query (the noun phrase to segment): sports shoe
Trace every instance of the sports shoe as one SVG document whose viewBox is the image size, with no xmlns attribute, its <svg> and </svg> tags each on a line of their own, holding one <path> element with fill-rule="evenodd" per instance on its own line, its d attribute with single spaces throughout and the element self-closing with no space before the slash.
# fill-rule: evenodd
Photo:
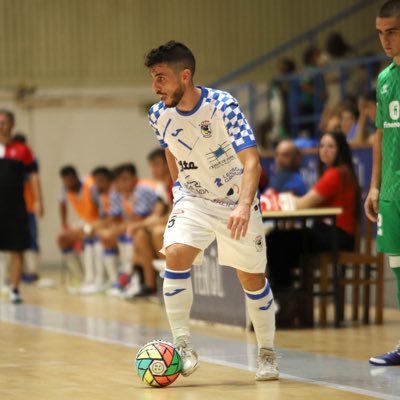
<svg viewBox="0 0 400 400">
<path fill-rule="evenodd" d="M 10 299 L 13 305 L 14 304 L 21 304 L 22 302 L 22 300 L 18 289 L 11 289 L 10 292 Z"/>
<path fill-rule="evenodd" d="M 199 367 L 198 358 L 197 354 L 191 345 L 190 341 L 188 336 L 181 336 L 176 339 L 175 343 L 175 347 L 180 355 L 182 362 L 182 369 L 181 374 L 186 377 L 192 374 Z"/>
<path fill-rule="evenodd" d="M 105 290 L 105 286 L 103 285 L 93 284 L 89 284 L 87 285 L 83 285 L 79 290 L 79 294 L 84 295 L 91 295 L 103 292 Z"/>
<path fill-rule="evenodd" d="M 390 352 L 385 353 L 385 354 L 374 357 L 369 358 L 369 363 L 374 365 L 381 366 L 391 366 L 400 365 L 400 340 L 399 342 L 394 350 Z"/>
<path fill-rule="evenodd" d="M 277 380 L 279 376 L 278 366 L 277 363 L 277 359 L 275 351 L 266 349 L 261 347 L 258 357 L 257 362 L 256 380 L 259 381 Z"/>
</svg>

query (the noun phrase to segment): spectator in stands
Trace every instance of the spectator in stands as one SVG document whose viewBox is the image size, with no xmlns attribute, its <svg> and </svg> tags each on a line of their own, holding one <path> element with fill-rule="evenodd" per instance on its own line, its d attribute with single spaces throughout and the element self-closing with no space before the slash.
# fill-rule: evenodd
<svg viewBox="0 0 400 400">
<path fill-rule="evenodd" d="M 301 153 L 292 140 L 287 139 L 280 142 L 276 148 L 275 153 L 275 171 L 270 180 L 269 188 L 274 190 L 279 193 L 282 192 L 291 192 L 297 196 L 303 196 L 308 190 L 300 173 L 301 157 Z"/>
<path fill-rule="evenodd" d="M 352 160 L 351 150 L 343 133 L 327 133 L 322 136 L 319 149 L 319 181 L 302 197 L 291 197 L 296 208 L 331 207 L 341 207 L 344 212 L 337 217 L 336 231 L 339 250 L 351 250 L 354 245 L 354 236 L 356 216 L 359 212 L 359 206 L 358 185 Z M 269 275 L 275 287 L 275 294 L 280 290 L 285 290 L 292 287 L 291 268 L 298 266 L 302 243 L 307 242 L 307 248 L 316 252 L 331 250 L 331 227 L 323 222 L 315 223 L 312 228 L 285 230 L 274 230 L 267 237 L 267 250 Z"/>
<path fill-rule="evenodd" d="M 94 181 L 92 176 L 80 178 L 74 166 L 66 165 L 60 169 L 60 175 L 63 184 L 62 193 L 60 201 L 60 214 L 62 229 L 58 237 L 58 244 L 63 254 L 65 262 L 69 270 L 73 284 L 81 280 L 82 275 L 80 259 L 76 251 L 79 246 L 84 242 L 83 253 L 84 265 L 84 276 L 83 285 L 88 286 L 94 284 L 95 264 L 95 252 L 93 238 L 93 233 L 91 224 L 98 220 L 99 216 L 97 200 L 98 196 Z M 72 208 L 80 220 L 76 226 L 70 226 L 68 216 L 68 206 Z M 73 292 L 80 289 L 70 287 L 69 289 Z"/>
<path fill-rule="evenodd" d="M 375 123 L 376 116 L 377 112 L 376 90 L 369 93 L 360 97 L 358 103 L 359 118 L 357 123 L 357 127 L 355 137 L 353 143 L 355 144 L 368 145 L 372 145 L 375 132 L 376 132 Z"/>
<path fill-rule="evenodd" d="M 23 262 L 23 252 L 29 248 L 29 231 L 28 218 L 24 199 L 23 190 L 24 181 L 28 179 L 32 184 L 36 199 L 33 208 L 37 215 L 43 215 L 43 205 L 40 187 L 40 183 L 37 172 L 37 167 L 30 149 L 22 143 L 17 143 L 12 141 L 12 133 L 16 119 L 11 111 L 3 109 L 0 113 L 0 223 L 0 251 L 10 252 L 11 274 L 11 284 L 10 299 L 15 305 L 22 302 L 19 290 L 19 286 L 21 278 Z"/>
<path fill-rule="evenodd" d="M 309 121 L 301 124 L 299 128 L 301 136 L 315 137 L 319 121 L 314 119 L 321 114 L 327 96 L 324 75 L 321 73 L 317 73 L 316 70 L 320 65 L 321 52 L 318 48 L 314 46 L 307 48 L 303 54 L 303 59 L 304 69 L 302 73 L 301 84 L 300 113 L 299 111 L 300 117 L 304 117 L 309 118 Z"/>
<path fill-rule="evenodd" d="M 321 62 L 325 65 L 338 63 L 352 57 L 354 54 L 353 50 L 340 33 L 336 32 L 332 32 L 327 37 L 325 45 L 325 50 L 322 55 Z M 338 69 L 334 69 L 324 74 L 325 75 L 327 94 L 327 101 L 324 108 L 321 120 L 320 129 L 321 132 L 327 132 L 327 121 L 331 118 L 332 114 L 336 107 L 341 102 L 340 83 L 340 77 Z M 346 84 L 348 85 L 352 80 L 350 77 L 348 70 L 346 76 Z"/>
<path fill-rule="evenodd" d="M 278 72 L 278 76 L 268 83 L 268 103 L 267 118 L 256 127 L 255 132 L 257 143 L 260 147 L 265 149 L 274 147 L 272 146 L 283 138 L 291 137 L 291 127 L 290 114 L 291 104 L 295 99 L 289 93 L 299 93 L 299 89 L 294 82 L 285 79 L 296 71 L 296 65 L 293 60 L 284 58 L 279 61 Z"/>
<path fill-rule="evenodd" d="M 28 282 L 32 282 L 38 280 L 39 276 L 39 259 L 40 253 L 38 229 L 37 217 L 34 206 L 36 200 L 35 193 L 31 180 L 26 180 L 24 187 L 24 196 L 28 214 L 30 241 L 30 248 L 24 252 L 24 271 L 22 277 L 23 281 Z M 12 137 L 12 141 L 16 143 L 21 143 L 25 145 L 27 144 L 26 136 L 20 132 L 16 132 Z M 38 177 L 39 187 L 41 189 L 39 170 L 39 165 L 37 160 L 35 157 L 34 161 L 36 165 Z M 43 217 L 43 209 L 41 215 L 38 216 Z M 41 193 L 39 197 L 43 197 Z"/>
<path fill-rule="evenodd" d="M 349 143 L 354 142 L 356 138 L 356 134 L 358 127 L 357 125 L 359 114 L 356 103 L 352 99 L 348 98 L 341 104 L 339 113 L 340 123 L 340 129 L 346 136 Z"/>
<path fill-rule="evenodd" d="M 151 295 L 156 291 L 156 279 L 155 271 L 153 267 L 153 260 L 162 259 L 166 259 L 159 251 L 163 246 L 163 236 L 166 224 L 172 208 L 172 187 L 173 183 L 169 171 L 164 149 L 156 149 L 148 155 L 148 162 L 152 177 L 164 187 L 167 197 L 161 198 L 151 214 L 143 220 L 135 222 L 129 225 L 128 230 L 131 235 L 134 236 L 134 251 L 135 263 L 142 266 L 144 274 L 144 283 L 137 291 L 127 292 L 126 297 L 129 298 L 141 297 Z"/>
</svg>

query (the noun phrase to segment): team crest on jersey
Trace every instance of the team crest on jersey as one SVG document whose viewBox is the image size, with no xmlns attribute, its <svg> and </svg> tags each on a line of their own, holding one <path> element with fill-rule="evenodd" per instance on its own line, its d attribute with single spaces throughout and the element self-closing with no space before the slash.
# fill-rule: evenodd
<svg viewBox="0 0 400 400">
<path fill-rule="evenodd" d="M 256 249 L 257 252 L 261 252 L 262 250 L 262 237 L 261 235 L 257 235 L 254 240 L 255 245 Z"/>
<path fill-rule="evenodd" d="M 211 124 L 211 122 L 207 120 L 203 121 L 202 121 L 200 125 L 201 132 L 204 138 L 210 138 L 212 133 Z"/>
</svg>

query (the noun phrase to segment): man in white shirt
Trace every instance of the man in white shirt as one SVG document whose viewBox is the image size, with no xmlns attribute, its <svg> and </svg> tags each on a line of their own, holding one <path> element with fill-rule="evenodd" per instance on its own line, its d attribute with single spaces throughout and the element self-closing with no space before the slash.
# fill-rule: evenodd
<svg viewBox="0 0 400 400">
<path fill-rule="evenodd" d="M 149 121 L 161 145 L 165 150 L 172 179 L 178 182 L 174 189 L 174 206 L 164 234 L 164 249 L 166 256 L 166 267 L 163 290 L 166 309 L 175 344 L 182 357 L 183 365 L 182 375 L 189 376 L 198 366 L 197 355 L 190 342 L 189 317 L 193 296 L 190 272 L 192 264 L 200 263 L 203 252 L 216 238 L 220 264 L 234 267 L 247 297 L 248 308 L 258 341 L 259 351 L 256 380 L 275 380 L 279 376 L 274 348 L 275 321 L 273 295 L 265 276 L 266 258 L 266 248 L 259 203 L 256 194 L 261 168 L 253 133 L 236 100 L 229 93 L 204 87 L 194 87 L 195 59 L 191 51 L 181 43 L 171 41 L 147 53 L 145 65 L 149 68 L 152 79 L 152 88 L 161 101 L 150 108 Z"/>
</svg>

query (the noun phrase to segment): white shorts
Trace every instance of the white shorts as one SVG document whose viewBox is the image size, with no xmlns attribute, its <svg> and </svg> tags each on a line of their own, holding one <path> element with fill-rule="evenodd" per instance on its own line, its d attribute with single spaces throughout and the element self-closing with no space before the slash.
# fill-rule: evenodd
<svg viewBox="0 0 400 400">
<path fill-rule="evenodd" d="M 193 264 L 201 264 L 204 250 L 216 239 L 218 251 L 219 264 L 233 267 L 246 272 L 255 273 L 265 273 L 266 267 L 266 246 L 263 225 L 259 206 L 252 205 L 247 235 L 237 240 L 230 237 L 230 231 L 227 227 L 227 222 L 232 208 L 199 198 L 186 196 L 182 198 L 175 204 L 168 221 L 164 234 L 164 249 L 176 243 L 185 244 L 200 249 L 201 253 L 196 258 Z"/>
</svg>

